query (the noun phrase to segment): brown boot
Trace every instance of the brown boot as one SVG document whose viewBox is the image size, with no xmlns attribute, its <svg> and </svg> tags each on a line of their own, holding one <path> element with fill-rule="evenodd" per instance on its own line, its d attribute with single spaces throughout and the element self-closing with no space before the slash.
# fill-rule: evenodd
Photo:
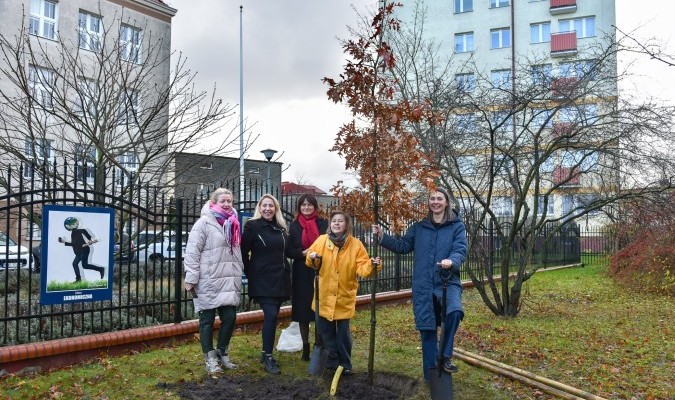
<svg viewBox="0 0 675 400">
<path fill-rule="evenodd" d="M 303 343 L 303 347 L 301 359 L 304 361 L 309 361 L 310 353 L 310 344 L 308 343 Z"/>
</svg>

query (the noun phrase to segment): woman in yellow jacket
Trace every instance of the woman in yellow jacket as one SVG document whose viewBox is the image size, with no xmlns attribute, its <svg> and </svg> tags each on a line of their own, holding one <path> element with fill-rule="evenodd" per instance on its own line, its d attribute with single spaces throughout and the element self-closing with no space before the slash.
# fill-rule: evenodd
<svg viewBox="0 0 675 400">
<path fill-rule="evenodd" d="M 315 259 L 320 255 L 322 262 L 319 272 L 319 316 L 317 320 L 317 329 L 321 336 L 324 347 L 328 349 L 330 354 L 326 365 L 327 369 L 335 369 L 341 365 L 344 369 L 343 374 L 350 374 L 352 369 L 351 357 L 352 343 L 352 337 L 350 331 L 350 318 L 354 316 L 358 283 L 357 275 L 361 277 L 368 277 L 373 274 L 375 265 L 380 271 L 381 267 L 379 258 L 369 258 L 366 249 L 360 240 L 352 236 L 351 220 L 345 212 L 333 212 L 330 217 L 328 234 L 320 235 L 308 249 L 306 263 L 307 267 L 312 267 Z"/>
</svg>

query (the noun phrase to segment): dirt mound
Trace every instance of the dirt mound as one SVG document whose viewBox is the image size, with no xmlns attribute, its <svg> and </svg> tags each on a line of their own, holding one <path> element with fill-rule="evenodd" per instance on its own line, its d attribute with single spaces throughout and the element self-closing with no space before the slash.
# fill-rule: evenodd
<svg viewBox="0 0 675 400">
<path fill-rule="evenodd" d="M 368 373 L 355 373 L 341 378 L 336 396 L 331 398 L 328 394 L 331 381 L 330 378 L 321 379 L 303 378 L 297 378 L 286 376 L 264 376 L 226 375 L 213 379 L 209 379 L 199 382 L 185 382 L 177 388 L 181 398 L 194 400 L 223 399 L 272 399 L 276 400 L 305 399 L 326 399 L 330 398 L 345 400 L 354 399 L 362 400 L 369 399 L 378 400 L 407 398 L 417 393 L 419 381 L 403 376 L 379 373 L 375 374 L 373 386 L 368 383 Z"/>
</svg>

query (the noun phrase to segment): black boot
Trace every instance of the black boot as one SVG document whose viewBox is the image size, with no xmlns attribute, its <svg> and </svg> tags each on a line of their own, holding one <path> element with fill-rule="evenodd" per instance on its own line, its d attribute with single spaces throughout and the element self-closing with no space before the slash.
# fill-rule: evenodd
<svg viewBox="0 0 675 400">
<path fill-rule="evenodd" d="M 310 348 L 310 344 L 308 343 L 303 343 L 303 347 L 301 359 L 304 361 L 309 361 Z"/>
<path fill-rule="evenodd" d="M 274 358 L 270 355 L 265 355 L 264 366 L 264 370 L 269 374 L 274 375 L 278 375 L 281 373 L 280 368 L 278 364 Z"/>
</svg>

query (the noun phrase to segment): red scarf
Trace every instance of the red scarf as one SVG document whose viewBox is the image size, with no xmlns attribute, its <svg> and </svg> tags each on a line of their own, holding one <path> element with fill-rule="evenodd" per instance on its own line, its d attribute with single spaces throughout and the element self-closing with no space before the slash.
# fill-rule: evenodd
<svg viewBox="0 0 675 400">
<path fill-rule="evenodd" d="M 318 214 L 317 210 L 312 213 L 308 217 L 301 213 L 298 215 L 297 219 L 302 228 L 302 237 L 301 239 L 303 250 L 309 248 L 319 236 L 318 224 L 317 222 Z"/>
</svg>

